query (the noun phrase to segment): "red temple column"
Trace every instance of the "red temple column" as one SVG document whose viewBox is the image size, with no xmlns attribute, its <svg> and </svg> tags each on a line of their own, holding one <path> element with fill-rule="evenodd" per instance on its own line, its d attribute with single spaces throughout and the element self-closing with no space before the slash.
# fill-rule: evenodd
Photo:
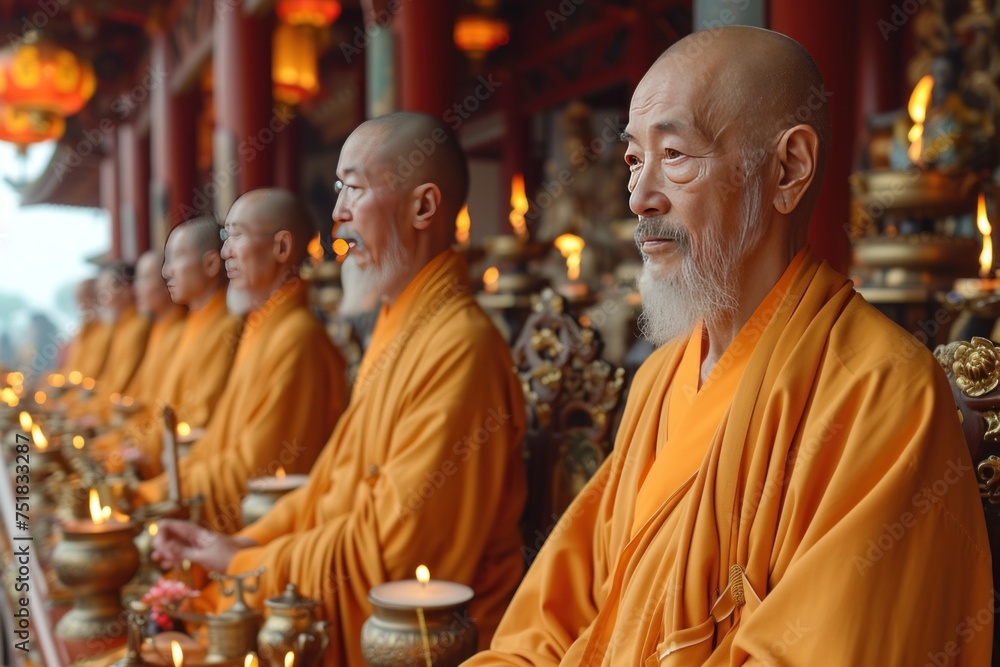
<svg viewBox="0 0 1000 667">
<path fill-rule="evenodd" d="M 399 106 L 400 110 L 422 112 L 440 118 L 455 102 L 456 66 L 461 56 L 454 45 L 453 33 L 458 3 L 453 0 L 427 0 L 421 3 L 403 2 L 392 23 L 397 35 L 397 56 L 399 91 Z"/>
<path fill-rule="evenodd" d="M 248 16 L 243 13 L 242 0 L 235 0 L 216 13 L 213 28 L 213 66 L 215 115 L 216 119 L 213 188 L 209 188 L 217 204 L 217 211 L 224 214 L 234 198 L 250 190 L 274 185 L 275 136 L 288 124 L 288 118 L 275 109 L 272 98 L 272 40 L 273 18 Z"/>
<path fill-rule="evenodd" d="M 111 246 L 108 254 L 109 260 L 121 259 L 122 255 L 121 240 L 121 221 L 119 199 L 119 176 L 117 152 L 114 134 L 105 136 L 103 143 L 106 156 L 101 160 L 100 169 L 100 199 L 101 207 L 108 212 L 111 234 Z"/>
<path fill-rule="evenodd" d="M 815 252 L 838 270 L 846 273 L 850 262 L 850 245 L 846 230 L 849 220 L 849 194 L 848 177 L 851 171 L 855 131 L 855 52 L 850 35 L 858 30 L 854 3 L 804 3 L 799 0 L 770 0 L 770 28 L 787 35 L 802 44 L 814 57 L 824 78 L 832 120 L 832 144 L 822 188 L 809 228 L 808 240 Z"/>
<path fill-rule="evenodd" d="M 289 121 L 287 127 L 275 134 L 275 185 L 282 188 L 301 194 L 300 172 L 301 152 L 301 122 L 298 115 Z"/>
<path fill-rule="evenodd" d="M 856 132 L 855 152 L 856 158 L 867 144 L 868 136 L 866 131 L 869 117 L 872 113 L 886 112 L 899 107 L 901 102 L 904 40 L 903 31 L 883 32 L 892 14 L 892 5 L 898 0 L 858 0 L 858 50 L 855 68 L 857 99 L 855 122 Z"/>
<path fill-rule="evenodd" d="M 124 258 L 132 262 L 150 247 L 149 204 L 149 143 L 147 134 L 141 134 L 135 123 L 124 123 L 117 129 L 118 169 L 119 196 L 122 238 L 121 250 Z"/>
<path fill-rule="evenodd" d="M 174 75 L 175 68 L 168 34 L 154 34 L 151 52 L 151 68 L 160 78 L 162 83 L 152 88 L 150 98 L 150 152 L 153 207 L 155 213 L 151 222 L 154 238 L 165 237 L 167 230 L 194 215 L 194 193 L 196 186 L 196 136 L 198 97 L 195 91 L 178 92 L 174 90 Z"/>
</svg>

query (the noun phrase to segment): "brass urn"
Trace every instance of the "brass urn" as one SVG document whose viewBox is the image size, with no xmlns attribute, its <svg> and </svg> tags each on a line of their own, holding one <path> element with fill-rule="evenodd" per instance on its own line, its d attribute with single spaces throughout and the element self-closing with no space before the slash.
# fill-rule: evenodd
<svg viewBox="0 0 1000 667">
<path fill-rule="evenodd" d="M 264 664 L 280 667 L 284 664 L 284 655 L 293 650 L 296 656 L 296 665 L 307 667 L 320 664 L 329 639 L 327 622 L 314 620 L 314 614 L 318 602 L 300 595 L 293 583 L 289 583 L 282 594 L 265 600 L 268 616 L 257 637 L 260 656 Z"/>
<path fill-rule="evenodd" d="M 74 593 L 74 606 L 57 622 L 56 631 L 65 640 L 100 639 L 118 633 L 117 622 L 122 613 L 120 590 L 133 576 L 139 568 L 140 558 L 133 539 L 139 530 L 139 524 L 131 521 L 97 524 L 84 520 L 64 522 L 62 526 L 63 537 L 53 552 L 53 562 L 58 579 Z"/>
</svg>

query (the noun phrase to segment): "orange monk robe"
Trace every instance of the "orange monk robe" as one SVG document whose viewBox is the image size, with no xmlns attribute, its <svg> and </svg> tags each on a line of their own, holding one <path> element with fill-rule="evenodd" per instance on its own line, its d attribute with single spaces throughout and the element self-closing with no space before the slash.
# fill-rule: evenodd
<svg viewBox="0 0 1000 667">
<path fill-rule="evenodd" d="M 346 405 L 345 365 L 319 321 L 309 312 L 306 284 L 296 277 L 277 290 L 264 305 L 247 315 L 228 382 L 205 433 L 180 465 L 181 486 L 185 497 L 204 495 L 203 523 L 214 530 L 231 534 L 241 528 L 240 504 L 250 478 L 273 475 L 280 465 L 288 473 L 308 473 Z M 142 484 L 140 495 L 155 502 L 167 498 L 166 473 Z"/>
<path fill-rule="evenodd" d="M 96 379 L 96 391 L 89 399 L 77 400 L 68 413 L 73 418 L 89 413 L 98 413 L 108 405 L 112 393 L 122 393 L 139 367 L 145 351 L 150 328 L 150 321 L 138 313 L 135 307 L 129 307 L 113 327 L 106 361 L 102 370 Z"/>
<path fill-rule="evenodd" d="M 433 578 L 466 583 L 476 592 L 470 612 L 479 629 L 481 645 L 486 645 L 524 570 L 518 522 L 526 495 L 521 443 L 524 426 L 524 401 L 505 342 L 469 294 L 465 261 L 450 250 L 429 263 L 389 309 L 383 309 L 359 373 L 350 403 L 305 486 L 282 499 L 265 517 L 241 532 L 263 545 L 239 551 L 229 566 L 231 574 L 265 566 L 259 591 L 251 595 L 253 605 L 261 609 L 263 599 L 280 593 L 292 581 L 304 595 L 322 601 L 323 616 L 330 622 L 330 642 L 324 665 L 361 665 L 360 628 L 372 609 L 366 598 L 371 587 L 387 581 L 413 578 L 418 564 L 427 565 Z"/>
<path fill-rule="evenodd" d="M 774 303 L 755 313 L 719 362 L 720 374 L 747 357 L 727 410 L 706 443 L 671 430 L 670 408 L 683 400 L 694 407 L 698 397 L 674 398 L 672 390 L 693 384 L 683 376 L 685 341 L 655 352 L 635 377 L 613 454 L 557 524 L 506 613 L 489 652 L 476 655 L 466 666 L 637 665 L 988 665 L 991 655 L 993 595 L 989 548 L 974 474 L 946 378 L 928 351 L 865 303 L 846 280 L 806 250 L 769 297 Z M 747 602 L 729 615 L 735 597 L 726 592 L 732 565 Z M 680 452 L 687 448 L 703 454 L 687 475 Z M 678 471 L 656 463 L 664 450 L 678 456 Z M 658 495 L 645 492 L 649 483 L 662 485 Z"/>
<path fill-rule="evenodd" d="M 128 422 L 121 433 L 121 440 L 127 440 L 142 453 L 140 469 L 144 477 L 152 477 L 162 472 L 161 457 L 163 427 L 162 408 L 165 403 L 173 408 L 178 420 L 186 422 L 193 429 L 205 428 L 217 405 L 226 385 L 237 349 L 241 320 L 230 314 L 226 306 L 226 289 L 222 287 L 202 309 L 188 314 L 179 342 L 175 349 L 155 402 Z"/>
<path fill-rule="evenodd" d="M 71 344 L 61 373 L 67 377 L 72 371 L 78 371 L 85 377 L 95 378 L 102 372 L 108 353 L 113 327 L 105 322 L 93 321 L 83 324 Z"/>
<path fill-rule="evenodd" d="M 170 311 L 154 321 L 150 327 L 146 348 L 138 368 L 124 389 L 121 394 L 132 398 L 141 407 L 153 402 L 157 397 L 157 388 L 162 384 L 167 367 L 176 353 L 176 349 L 183 327 L 186 310 L 182 307 L 174 306 Z M 97 407 L 97 414 L 104 423 L 112 418 L 112 408 L 110 401 Z"/>
</svg>

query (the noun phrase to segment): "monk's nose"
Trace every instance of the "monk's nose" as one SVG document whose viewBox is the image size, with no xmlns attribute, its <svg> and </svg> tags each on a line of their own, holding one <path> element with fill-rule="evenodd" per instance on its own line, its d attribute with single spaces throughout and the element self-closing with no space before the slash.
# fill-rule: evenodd
<svg viewBox="0 0 1000 667">
<path fill-rule="evenodd" d="M 662 183 L 655 169 L 644 169 L 638 175 L 629 199 L 630 210 L 638 216 L 651 217 L 667 213 L 670 208 L 670 201 L 664 190 Z"/>
</svg>

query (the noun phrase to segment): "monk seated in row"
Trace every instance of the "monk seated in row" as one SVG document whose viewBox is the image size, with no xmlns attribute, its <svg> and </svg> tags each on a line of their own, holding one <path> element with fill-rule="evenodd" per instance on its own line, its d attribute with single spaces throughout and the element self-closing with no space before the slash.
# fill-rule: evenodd
<svg viewBox="0 0 1000 667">
<path fill-rule="evenodd" d="M 235 356 L 241 320 L 228 312 L 226 305 L 226 287 L 228 283 L 221 257 L 222 242 L 217 221 L 206 216 L 182 222 L 168 233 L 162 265 L 156 265 L 156 274 L 172 302 L 188 310 L 179 338 L 170 346 L 166 364 L 151 383 L 151 397 L 121 428 L 94 441 L 90 447 L 108 459 L 108 468 L 116 470 L 122 467 L 126 458 L 133 460 L 142 478 L 153 477 L 163 472 L 161 462 L 163 427 L 162 411 L 164 405 L 170 405 L 179 419 L 195 431 L 204 429 L 222 394 Z"/>
<path fill-rule="evenodd" d="M 947 380 L 926 348 L 867 304 L 848 280 L 817 258 L 805 240 L 830 145 L 830 112 L 820 71 L 803 47 L 776 32 L 728 26 L 680 40 L 653 65 L 634 92 L 626 133 L 631 210 L 640 218 L 635 237 L 645 261 L 640 283 L 645 333 L 659 348 L 641 368 L 631 388 L 612 456 L 567 510 L 525 577 L 488 650 L 465 663 L 468 667 L 712 665 L 989 665 L 992 626 L 977 620 L 994 609 L 990 554 L 974 473 Z"/>
<path fill-rule="evenodd" d="M 467 197 L 468 175 L 465 159 L 453 133 L 437 119 L 410 112 L 369 120 L 354 131 L 344 144 L 337 170 L 339 195 L 333 213 L 337 236 L 349 242 L 349 275 L 382 296 L 381 311 L 348 405 L 304 486 L 282 498 L 265 517 L 231 537 L 184 522 L 163 521 L 155 540 L 154 557 L 170 568 L 186 560 L 218 572 L 241 573 L 264 567 L 258 591 L 247 597 L 257 609 L 293 581 L 302 595 L 321 601 L 322 616 L 330 623 L 330 640 L 323 665 L 363 665 L 359 641 L 361 626 L 372 610 L 366 595 L 375 584 L 412 577 L 417 565 L 426 564 L 434 576 L 470 585 L 476 593 L 470 609 L 484 649 L 523 572 L 519 523 L 526 492 L 521 447 L 524 424 L 524 400 L 506 343 L 471 295 L 464 258 L 451 249 L 457 216 Z M 425 139 L 434 141 L 435 151 L 406 177 L 397 171 L 397 158 Z M 213 587 L 202 592 L 202 599 L 216 599 Z M 297 438 L 297 431 L 289 427 L 283 437 Z M 243 220 L 244 212 L 234 210 L 232 221 Z"/>
<path fill-rule="evenodd" d="M 203 500 L 201 512 L 204 525 L 223 533 L 234 533 L 242 527 L 240 507 L 249 479 L 273 475 L 279 466 L 289 473 L 306 473 L 312 468 L 346 405 L 345 367 L 342 357 L 330 342 L 322 325 L 308 309 L 306 284 L 297 275 L 313 232 L 306 206 L 288 190 L 254 190 L 237 199 L 227 216 L 225 228 L 215 230 L 224 240 L 221 255 L 232 289 L 246 295 L 252 308 L 238 337 L 231 340 L 217 330 L 208 345 L 234 347 L 235 355 L 225 388 L 203 434 L 180 465 L 179 473 L 185 498 L 200 496 Z M 140 484 L 137 492 L 139 503 L 157 503 L 168 499 L 167 472 Z M 185 239 L 181 236 L 171 251 L 176 251 Z M 202 340 L 191 340 L 192 345 L 202 345 Z"/>
<path fill-rule="evenodd" d="M 60 372 L 66 379 L 72 375 L 78 385 L 84 378 L 96 378 L 102 370 L 106 360 L 112 331 L 112 327 L 99 317 L 96 279 L 88 278 L 78 284 L 75 294 L 80 320 L 79 329 L 68 347 Z"/>
</svg>

